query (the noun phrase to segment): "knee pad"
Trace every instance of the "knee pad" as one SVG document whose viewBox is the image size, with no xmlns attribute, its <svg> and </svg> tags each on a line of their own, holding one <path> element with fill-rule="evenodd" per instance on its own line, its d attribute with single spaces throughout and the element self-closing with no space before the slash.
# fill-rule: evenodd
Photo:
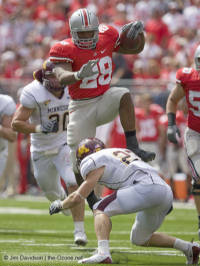
<svg viewBox="0 0 200 266">
<path fill-rule="evenodd" d="M 45 192 L 45 195 L 47 199 L 51 202 L 53 202 L 53 201 L 58 199 L 63 200 L 67 196 L 63 187 L 62 187 L 60 191 L 60 193 L 58 193 L 54 191 Z"/>
<path fill-rule="evenodd" d="M 51 202 L 53 202 L 55 200 L 61 198 L 59 196 L 56 192 L 50 191 L 52 192 L 45 192 L 45 195 L 47 199 Z"/>
<path fill-rule="evenodd" d="M 200 184 L 194 183 L 192 186 L 192 190 L 191 191 L 192 195 L 200 195 Z"/>
<path fill-rule="evenodd" d="M 78 185 L 77 184 L 75 175 L 71 168 L 72 167 L 70 167 L 66 169 L 66 174 L 64 175 L 62 175 L 62 179 L 63 179 L 65 184 L 66 184 L 67 187 L 74 186 Z"/>
<path fill-rule="evenodd" d="M 140 237 L 140 235 L 135 232 L 133 231 L 135 230 L 132 230 L 130 235 L 130 239 L 131 243 L 137 246 L 143 246 L 146 242 L 147 241 L 145 238 L 145 240 Z"/>
</svg>

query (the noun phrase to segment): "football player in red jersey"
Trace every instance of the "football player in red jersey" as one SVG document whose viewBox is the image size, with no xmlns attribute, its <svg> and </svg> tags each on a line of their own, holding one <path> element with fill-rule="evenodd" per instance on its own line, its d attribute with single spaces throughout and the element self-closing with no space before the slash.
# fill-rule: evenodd
<svg viewBox="0 0 200 266">
<path fill-rule="evenodd" d="M 96 127 L 113 120 L 119 112 L 121 122 L 126 136 L 127 147 L 133 151 L 146 162 L 154 159 L 155 154 L 151 152 L 147 152 L 139 148 L 136 136 L 135 125 L 135 117 L 133 105 L 128 88 L 110 87 L 114 65 L 112 58 L 113 52 L 132 54 L 138 54 L 143 50 L 145 42 L 143 32 L 143 25 L 141 21 L 138 21 L 124 25 L 122 30 L 127 31 L 127 36 L 132 40 L 137 38 L 140 33 L 141 37 L 137 45 L 131 49 L 125 49 L 120 46 L 119 35 L 118 31 L 111 26 L 105 25 L 100 25 L 97 16 L 92 12 L 84 8 L 76 11 L 71 16 L 69 21 L 72 38 L 69 38 L 55 44 L 50 50 L 50 61 L 55 64 L 54 72 L 61 83 L 62 84 L 68 85 L 71 101 L 69 107 L 69 120 L 67 138 L 67 142 L 71 149 L 71 156 L 75 172 L 77 172 L 75 151 L 78 144 L 82 139 L 95 136 Z"/>
<path fill-rule="evenodd" d="M 190 68 L 182 68 L 177 71 L 176 78 L 176 86 L 171 92 L 168 99 L 166 108 L 168 117 L 168 124 L 167 135 L 170 142 L 177 143 L 180 136 L 180 132 L 176 124 L 176 110 L 178 102 L 184 97 L 186 97 L 187 107 L 188 105 L 188 111 L 187 126 L 184 135 L 184 142 L 188 158 L 188 161 L 192 171 L 193 180 L 193 184 L 192 193 L 194 196 L 196 206 L 199 218 L 199 239 L 200 237 L 200 44 L 196 49 L 194 57 L 195 65 L 196 69 Z"/>
</svg>

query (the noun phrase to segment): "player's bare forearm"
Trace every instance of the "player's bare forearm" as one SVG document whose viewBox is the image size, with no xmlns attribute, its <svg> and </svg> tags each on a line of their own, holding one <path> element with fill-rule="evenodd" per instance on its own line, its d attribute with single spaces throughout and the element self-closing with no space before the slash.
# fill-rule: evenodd
<svg viewBox="0 0 200 266">
<path fill-rule="evenodd" d="M 180 100 L 185 96 L 185 93 L 181 85 L 180 84 L 176 84 L 176 86 L 171 92 L 168 98 L 166 106 L 166 112 L 169 113 L 176 113 L 177 105 Z"/>
<path fill-rule="evenodd" d="M 14 132 L 11 128 L 7 128 L 2 126 L 0 126 L 0 137 L 5 139 L 11 142 L 14 142 L 16 139 L 16 132 Z"/>
<path fill-rule="evenodd" d="M 14 131 L 26 134 L 35 133 L 36 133 L 36 125 L 32 124 L 29 123 L 28 120 L 34 110 L 23 106 L 24 105 L 20 105 L 16 111 L 12 120 L 11 126 Z"/>
<path fill-rule="evenodd" d="M 0 137 L 5 139 L 11 142 L 14 142 L 16 139 L 16 132 L 13 131 L 11 127 L 12 116 L 8 115 L 4 115 L 1 122 L 0 129 Z"/>
<path fill-rule="evenodd" d="M 36 133 L 36 126 L 35 124 L 31 124 L 25 121 L 15 120 L 13 120 L 12 125 L 13 130 L 17 132 L 23 133 L 25 134 Z"/>
<path fill-rule="evenodd" d="M 94 175 L 93 178 L 88 181 L 89 180 L 85 180 L 78 189 L 69 195 L 66 199 L 61 202 L 63 209 L 67 209 L 72 208 L 79 204 L 84 200 L 88 198 L 88 196 L 92 194 L 94 187 L 96 183 L 97 178 Z M 99 200 L 94 200 L 94 198 L 93 198 L 90 200 L 94 202 L 88 202 L 89 205 L 92 210 L 93 205 Z"/>
<path fill-rule="evenodd" d="M 63 209 L 68 209 L 72 208 L 81 203 L 82 199 L 79 194 L 76 191 L 72 193 L 64 200 L 62 202 Z"/>
<path fill-rule="evenodd" d="M 166 109 L 166 113 L 176 113 L 177 105 L 178 104 L 174 101 L 173 97 L 170 97 L 167 102 Z"/>
<path fill-rule="evenodd" d="M 68 85 L 73 84 L 77 82 L 76 78 L 75 80 L 74 72 L 66 70 L 59 66 L 56 66 L 54 72 L 55 74 L 61 84 Z"/>
</svg>

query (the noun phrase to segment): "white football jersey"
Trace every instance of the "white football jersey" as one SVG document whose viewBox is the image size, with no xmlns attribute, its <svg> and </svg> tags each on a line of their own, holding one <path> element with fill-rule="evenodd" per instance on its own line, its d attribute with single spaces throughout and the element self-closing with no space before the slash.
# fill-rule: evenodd
<svg viewBox="0 0 200 266">
<path fill-rule="evenodd" d="M 16 105 L 14 101 L 11 96 L 0 94 L 0 124 L 2 123 L 2 119 L 4 115 L 8 115 L 9 116 L 13 115 L 16 109 Z M 8 143 L 8 141 L 6 139 L 0 138 L 0 151 L 7 147 Z"/>
<path fill-rule="evenodd" d="M 51 119 L 57 119 L 59 124 L 58 131 L 55 133 L 50 133 L 46 134 L 42 133 L 31 133 L 31 152 L 35 151 L 39 152 L 43 151 L 52 150 L 57 148 L 66 143 L 67 135 L 68 111 L 68 105 L 70 100 L 67 89 L 66 87 L 63 95 L 60 99 L 56 97 L 45 88 L 41 83 L 35 80 L 26 86 L 25 86 L 22 91 L 20 98 L 20 103 L 26 107 L 34 110 L 29 120 L 30 123 L 36 124 L 42 124 L 43 121 L 47 121 Z"/>
<path fill-rule="evenodd" d="M 91 171 L 100 167 L 105 166 L 104 172 L 102 176 L 98 182 L 103 185 L 109 188 L 113 189 L 117 189 L 129 186 L 134 184 L 138 182 L 145 184 L 152 184 L 152 183 L 165 185 L 166 184 L 158 174 L 156 170 L 148 164 L 142 161 L 131 151 L 126 149 L 114 148 L 104 149 L 90 155 L 83 159 L 80 166 L 81 174 L 85 180 L 87 174 Z"/>
</svg>

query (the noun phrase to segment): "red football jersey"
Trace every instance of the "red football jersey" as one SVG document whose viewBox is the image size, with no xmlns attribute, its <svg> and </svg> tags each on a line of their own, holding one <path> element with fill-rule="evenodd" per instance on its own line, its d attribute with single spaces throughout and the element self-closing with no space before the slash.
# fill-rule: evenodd
<svg viewBox="0 0 200 266">
<path fill-rule="evenodd" d="M 188 127 L 195 131 L 200 132 L 200 73 L 196 70 L 192 68 L 182 68 L 177 71 L 176 75 L 176 79 L 177 83 L 180 83 L 184 90 L 185 91 L 186 99 L 188 107 L 188 116 L 187 123 Z"/>
<path fill-rule="evenodd" d="M 72 99 L 77 99 L 92 98 L 104 94 L 109 88 L 112 76 L 114 66 L 112 58 L 112 53 L 119 49 L 119 34 L 117 30 L 111 26 L 101 24 L 99 27 L 99 39 L 95 49 L 81 49 L 76 46 L 73 42 L 71 38 L 62 41 L 55 44 L 50 50 L 50 60 L 53 62 L 68 62 L 72 64 L 72 71 L 77 71 L 85 64 L 90 60 L 99 59 L 97 65 L 100 74 L 96 74 L 89 78 L 86 78 L 73 84 L 68 86 L 69 88 L 69 93 Z"/>
<path fill-rule="evenodd" d="M 138 138 L 140 142 L 155 142 L 158 140 L 159 136 L 159 118 L 164 112 L 163 108 L 160 106 L 156 104 L 151 104 L 150 107 L 150 109 L 148 113 L 146 113 L 144 109 L 140 108 L 137 108 L 135 113 L 136 115 L 136 120 L 138 127 Z"/>
</svg>

